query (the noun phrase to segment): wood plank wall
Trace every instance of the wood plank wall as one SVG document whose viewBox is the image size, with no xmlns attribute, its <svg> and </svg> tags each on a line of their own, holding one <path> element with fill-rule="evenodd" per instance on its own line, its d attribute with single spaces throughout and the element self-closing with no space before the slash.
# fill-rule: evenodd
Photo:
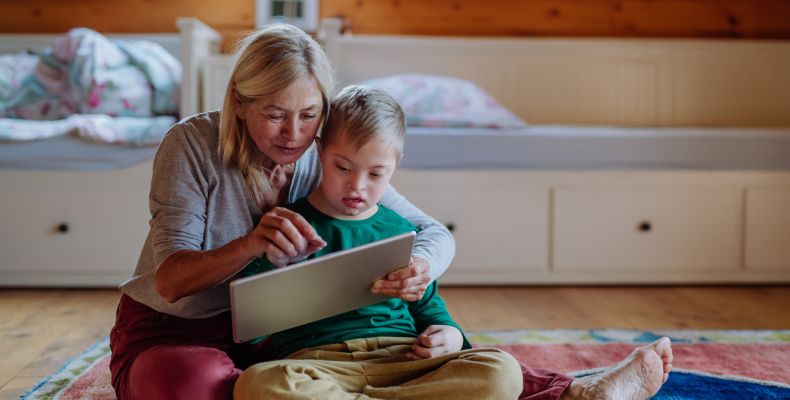
<svg viewBox="0 0 790 400">
<path fill-rule="evenodd" d="M 790 1 L 784 0 L 510 0 L 388 0 L 321 0 L 321 16 L 345 15 L 351 20 L 354 32 L 378 34 L 470 35 L 499 36 L 578 36 L 631 37 L 695 37 L 790 38 Z"/>
<path fill-rule="evenodd" d="M 790 0 L 478 0 L 320 0 L 320 17 L 344 16 L 350 20 L 355 33 L 388 34 L 518 36 L 650 37 L 713 37 L 790 39 Z M 174 19 L 180 16 L 197 17 L 224 34 L 227 40 L 254 26 L 254 0 L 0 0 L 0 33 L 40 32 L 59 33 L 74 27 L 85 26 L 107 33 L 150 32 L 175 32 Z"/>
<path fill-rule="evenodd" d="M 61 33 L 76 27 L 88 27 L 103 33 L 177 33 L 175 22 L 176 17 L 196 17 L 224 35 L 227 41 L 237 36 L 240 32 L 254 28 L 254 0 L 63 0 L 0 0 L 0 33 Z"/>
</svg>

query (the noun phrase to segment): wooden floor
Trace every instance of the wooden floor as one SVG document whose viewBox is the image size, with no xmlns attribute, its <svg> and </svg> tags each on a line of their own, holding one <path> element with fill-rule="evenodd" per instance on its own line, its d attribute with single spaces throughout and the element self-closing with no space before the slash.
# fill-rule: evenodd
<svg viewBox="0 0 790 400">
<path fill-rule="evenodd" d="M 619 328 L 648 329 L 790 329 L 790 286 L 748 286 L 744 287 L 574 287 L 440 288 L 452 317 L 466 331 L 494 330 L 571 328 L 582 329 Z M 0 400 L 16 399 L 43 378 L 55 373 L 64 363 L 106 335 L 113 324 L 115 311 L 120 294 L 113 290 L 0 290 Z"/>
</svg>

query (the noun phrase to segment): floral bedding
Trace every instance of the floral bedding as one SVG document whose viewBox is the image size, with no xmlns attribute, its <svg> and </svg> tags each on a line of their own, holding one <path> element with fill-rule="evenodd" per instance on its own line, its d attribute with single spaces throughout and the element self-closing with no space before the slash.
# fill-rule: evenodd
<svg viewBox="0 0 790 400">
<path fill-rule="evenodd" d="M 405 74 L 370 80 L 358 84 L 377 87 L 386 91 L 395 98 L 404 110 L 408 126 L 443 128 L 525 128 L 527 124 L 507 108 L 501 105 L 487 93 L 473 82 L 449 77 L 423 74 Z"/>
<path fill-rule="evenodd" d="M 80 136 L 96 141 L 137 145 L 156 143 L 176 121 L 175 116 L 179 107 L 179 89 L 182 71 L 181 64 L 158 44 L 145 41 L 111 40 L 90 29 L 77 28 L 60 37 L 51 48 L 24 53 L 0 55 L 0 139 L 22 140 L 39 139 L 78 130 Z"/>
</svg>

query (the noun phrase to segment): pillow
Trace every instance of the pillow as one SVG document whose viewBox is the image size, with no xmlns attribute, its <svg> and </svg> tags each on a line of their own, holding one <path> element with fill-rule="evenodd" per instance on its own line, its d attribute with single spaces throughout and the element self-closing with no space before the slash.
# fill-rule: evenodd
<svg viewBox="0 0 790 400">
<path fill-rule="evenodd" d="M 501 105 L 473 82 L 449 77 L 421 74 L 404 74 L 360 82 L 359 85 L 373 86 L 386 91 L 396 99 L 403 109 L 408 126 L 464 128 L 525 128 L 528 124 Z"/>
</svg>

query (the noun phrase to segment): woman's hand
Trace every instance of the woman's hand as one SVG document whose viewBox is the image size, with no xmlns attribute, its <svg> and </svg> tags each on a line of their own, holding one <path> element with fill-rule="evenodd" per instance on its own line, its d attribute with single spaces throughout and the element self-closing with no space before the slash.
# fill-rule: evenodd
<svg viewBox="0 0 790 400">
<path fill-rule="evenodd" d="M 216 286 L 238 272 L 249 262 L 251 256 L 260 257 L 266 254 L 275 266 L 279 266 L 298 261 L 323 248 L 326 244 L 305 219 L 298 214 L 283 208 L 274 208 L 263 216 L 260 222 L 253 231 L 216 249 L 208 250 L 180 250 L 167 257 L 156 272 L 155 284 L 158 292 L 168 303 L 173 303 L 185 297 L 199 293 Z"/>
<path fill-rule="evenodd" d="M 281 207 L 275 207 L 264 215 L 255 229 L 245 236 L 245 245 L 249 252 L 256 257 L 261 257 L 265 254 L 270 262 L 277 267 L 300 261 L 326 246 L 326 242 L 319 237 L 311 225 L 299 214 Z"/>
<path fill-rule="evenodd" d="M 389 275 L 386 280 L 381 280 L 374 282 L 370 292 L 384 294 L 407 301 L 416 301 L 422 298 L 431 280 L 430 265 L 428 261 L 420 257 L 412 256 L 410 265 L 394 272 Z"/>
<path fill-rule="evenodd" d="M 412 346 L 413 351 L 406 354 L 409 359 L 417 360 L 431 358 L 459 351 L 463 348 L 463 336 L 459 330 L 453 326 L 439 325 L 431 325 L 414 340 Z"/>
</svg>

